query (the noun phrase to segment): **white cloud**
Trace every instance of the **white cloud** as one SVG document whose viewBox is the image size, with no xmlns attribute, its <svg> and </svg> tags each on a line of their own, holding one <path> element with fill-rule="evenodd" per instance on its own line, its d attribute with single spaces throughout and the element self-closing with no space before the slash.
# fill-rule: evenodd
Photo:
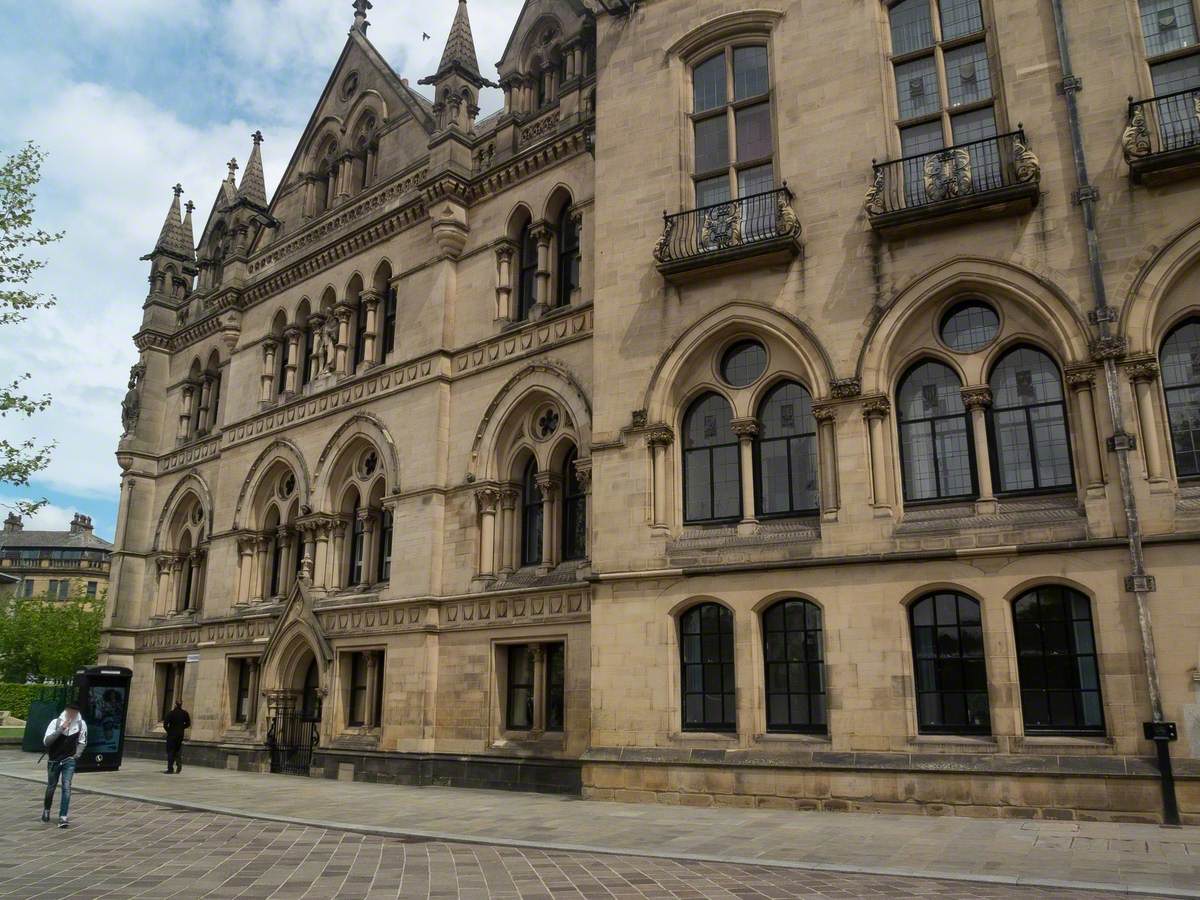
<svg viewBox="0 0 1200 900">
<path fill-rule="evenodd" d="M 201 0 L 102 0 L 64 0 L 65 14 L 90 26 L 111 32 L 143 28 L 165 18 L 179 25 L 193 24 L 203 16 L 203 5 Z"/>
<path fill-rule="evenodd" d="M 67 531 L 77 510 L 51 504 L 45 504 L 31 517 L 23 517 L 23 525 L 26 530 Z M 12 508 L 17 499 L 34 499 L 0 496 L 0 506 Z"/>
</svg>

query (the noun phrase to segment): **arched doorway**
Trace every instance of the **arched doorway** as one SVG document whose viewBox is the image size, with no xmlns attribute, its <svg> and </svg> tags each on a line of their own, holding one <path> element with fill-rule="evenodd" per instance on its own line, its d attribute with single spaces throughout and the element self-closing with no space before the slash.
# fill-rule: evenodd
<svg viewBox="0 0 1200 900">
<path fill-rule="evenodd" d="M 313 755 L 319 741 L 319 732 L 322 710 L 321 667 L 318 659 L 306 642 L 300 641 L 285 665 L 280 668 L 279 688 L 267 692 L 267 697 L 270 723 L 266 740 L 270 756 L 270 771 L 274 773 L 308 776 Z"/>
</svg>

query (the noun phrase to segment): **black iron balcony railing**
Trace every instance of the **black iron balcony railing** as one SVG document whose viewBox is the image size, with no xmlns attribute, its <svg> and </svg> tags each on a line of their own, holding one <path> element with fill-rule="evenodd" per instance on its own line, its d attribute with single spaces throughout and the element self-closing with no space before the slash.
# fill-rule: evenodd
<svg viewBox="0 0 1200 900">
<path fill-rule="evenodd" d="M 1128 123 L 1122 137 L 1122 144 L 1126 160 L 1131 163 L 1149 156 L 1200 147 L 1200 87 L 1141 100 L 1129 99 Z"/>
<path fill-rule="evenodd" d="M 785 185 L 781 188 L 676 214 L 664 214 L 664 230 L 652 253 L 661 271 L 672 270 L 716 258 L 741 257 L 788 247 L 798 251 L 801 225 L 791 205 L 793 194 Z"/>
<path fill-rule="evenodd" d="M 1020 128 L 1014 132 L 881 163 L 874 163 L 874 180 L 865 202 L 866 213 L 874 220 L 896 214 L 926 210 L 932 214 L 943 206 L 961 206 L 973 199 L 979 203 L 990 203 L 998 193 L 1029 188 L 1035 191 L 1040 181 L 1040 163 L 1030 148 L 1024 132 Z"/>
</svg>

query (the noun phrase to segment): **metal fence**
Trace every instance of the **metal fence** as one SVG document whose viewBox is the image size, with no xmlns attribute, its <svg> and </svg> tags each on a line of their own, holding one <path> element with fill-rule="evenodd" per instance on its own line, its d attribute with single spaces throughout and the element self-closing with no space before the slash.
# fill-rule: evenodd
<svg viewBox="0 0 1200 900">
<path fill-rule="evenodd" d="M 655 259 L 661 264 L 702 257 L 720 251 L 751 246 L 798 235 L 800 227 L 790 203 L 793 197 L 791 191 L 784 187 L 675 214 L 664 214 L 664 230 L 654 250 Z"/>
<path fill-rule="evenodd" d="M 1200 88 L 1195 88 L 1137 101 L 1130 98 L 1128 124 L 1123 141 L 1127 156 L 1136 157 L 1188 148 L 1200 145 Z"/>
</svg>

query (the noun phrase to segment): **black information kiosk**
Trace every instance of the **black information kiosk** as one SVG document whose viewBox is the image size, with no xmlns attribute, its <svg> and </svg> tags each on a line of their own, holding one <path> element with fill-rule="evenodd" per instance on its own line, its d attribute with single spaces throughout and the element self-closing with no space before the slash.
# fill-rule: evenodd
<svg viewBox="0 0 1200 900">
<path fill-rule="evenodd" d="M 97 666 L 77 670 L 74 683 L 78 693 L 78 699 L 88 730 L 88 741 L 84 752 L 77 765 L 77 771 L 114 771 L 119 769 L 122 759 L 130 686 L 133 672 L 129 668 L 114 666 Z"/>
</svg>

